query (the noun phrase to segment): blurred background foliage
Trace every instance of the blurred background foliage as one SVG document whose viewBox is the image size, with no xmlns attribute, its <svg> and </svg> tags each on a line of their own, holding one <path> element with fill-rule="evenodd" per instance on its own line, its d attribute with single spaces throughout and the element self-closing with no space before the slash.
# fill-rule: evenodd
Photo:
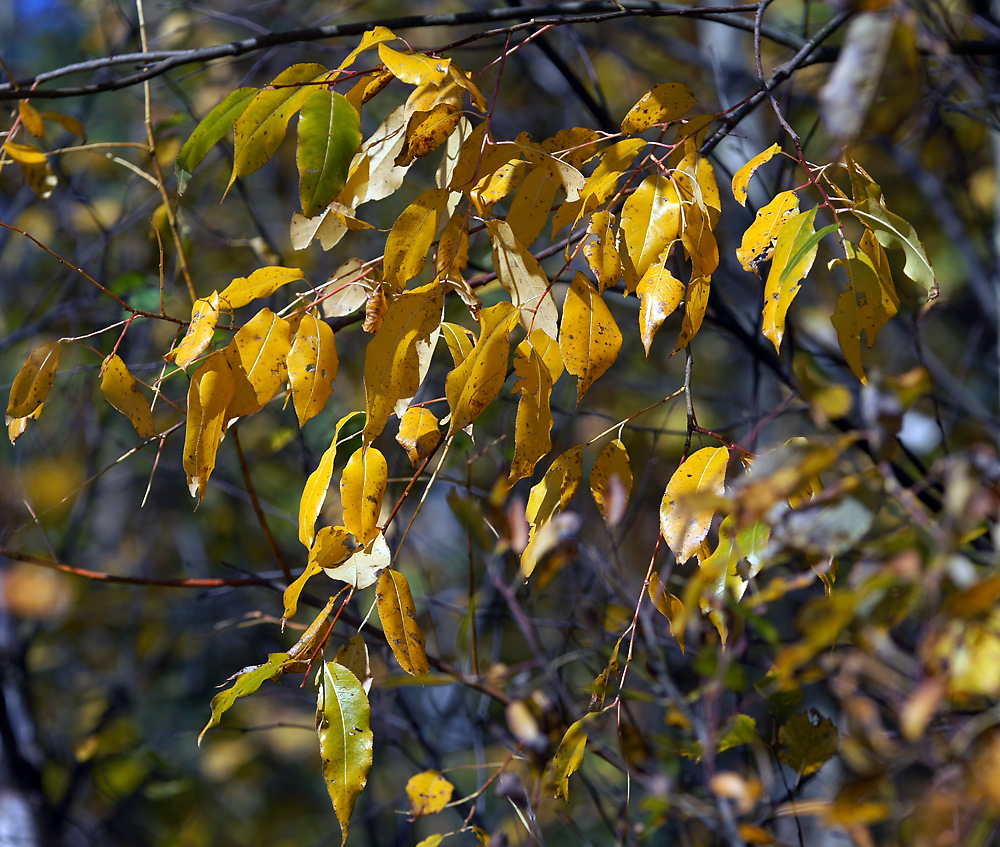
<svg viewBox="0 0 1000 847">
<path fill-rule="evenodd" d="M 860 388 L 842 359 L 829 317 L 844 280 L 821 259 L 795 305 L 780 362 L 761 344 L 759 282 L 741 270 L 733 253 L 753 215 L 726 200 L 709 322 L 694 346 L 692 389 L 698 424 L 761 454 L 798 435 L 834 453 L 821 472 L 829 496 L 799 523 L 782 523 L 767 569 L 749 589 L 757 600 L 727 604 L 728 647 L 707 618 L 689 620 L 684 654 L 648 598 L 640 611 L 622 707 L 594 730 L 567 804 L 538 794 L 539 773 L 568 725 L 586 713 L 595 681 L 633 615 L 657 536 L 659 500 L 689 435 L 683 397 L 631 423 L 623 431 L 636 479 L 625 520 L 609 531 L 584 492 L 571 505 L 583 523 L 525 588 L 503 542 L 517 535 L 529 481 L 500 498 L 493 484 L 507 469 L 516 405 L 507 388 L 445 470 L 397 567 L 408 574 L 430 653 L 468 674 L 478 669 L 497 697 L 437 674 L 425 685 L 404 677 L 372 629 L 374 767 L 354 815 L 349 844 L 404 845 L 461 827 L 470 804 L 411 821 L 402 786 L 417 771 L 441 769 L 463 797 L 478 790 L 515 748 L 520 752 L 477 801 L 471 819 L 496 844 L 649 844 L 968 845 L 996 843 L 1000 797 L 1000 618 L 996 609 L 998 373 L 997 67 L 993 56 L 963 55 L 955 43 L 1000 38 L 986 4 L 916 0 L 892 7 L 894 30 L 882 66 L 855 66 L 878 82 L 852 151 L 926 243 L 942 292 L 926 314 L 919 293 L 902 288 L 903 310 L 865 357 L 871 384 Z M 192 515 L 176 434 L 159 454 L 99 397 L 97 371 L 119 334 L 112 329 L 67 348 L 45 412 L 16 445 L 0 444 L 0 535 L 4 547 L 92 570 L 147 579 L 260 575 L 280 586 L 199 589 L 103 584 L 12 560 L 0 564 L 1 844 L 17 842 L 17 796 L 25 800 L 45 845 L 328 845 L 341 839 L 319 772 L 312 681 L 287 678 L 235 706 L 197 748 L 215 686 L 298 637 L 279 628 L 281 575 L 251 506 L 235 451 L 227 438 L 203 505 Z M 148 171 L 142 86 L 50 103 L 85 126 L 89 148 L 49 157 L 59 184 L 42 202 L 11 165 L 0 170 L 0 220 L 28 233 L 137 307 L 157 311 L 162 273 L 168 314 L 186 315 L 191 307 L 156 188 L 135 171 Z M 711 109 L 731 109 L 756 89 L 752 34 L 705 20 L 637 18 L 555 29 L 507 57 L 492 127 L 497 139 L 619 120 L 653 82 L 683 80 Z M 270 263 L 302 267 L 308 279 L 324 279 L 346 258 L 380 253 L 379 234 L 354 233 L 331 252 L 291 250 L 287 220 L 298 204 L 293 146 L 285 143 L 272 163 L 222 196 L 230 166 L 224 144 L 214 150 L 177 205 L 179 222 L 199 295 Z M 0 229 L 0 386 L 7 390 L 26 355 L 41 342 L 91 333 L 125 318 L 110 299 L 14 230 Z M 239 425 L 239 438 L 278 545 L 295 556 L 297 499 L 338 418 L 364 404 L 361 370 L 367 336 L 355 330 L 337 333 L 340 367 L 333 403 L 302 430 L 276 402 Z M 136 8 L 106 0 L 35 0 L 0 6 L 0 58 L 14 79 L 80 60 L 140 50 Z M 262 85 L 294 61 L 336 64 L 355 43 L 348 39 L 278 47 L 172 72 L 150 83 L 157 160 L 169 180 L 178 148 L 198 120 L 236 86 Z M 150 49 L 187 49 L 295 27 L 393 17 L 398 3 L 147 3 Z M 633 328 L 613 375 L 597 383 L 578 412 L 570 379 L 555 387 L 555 455 L 682 385 L 685 361 L 658 343 L 647 361 Z M 799 71 L 778 97 L 814 163 L 838 159 L 838 128 L 821 122 L 820 93 L 832 66 L 821 60 Z M 177 327 L 166 322 L 138 321 L 117 351 L 140 380 L 155 381 Z M 762 107 L 714 152 L 719 182 L 782 134 L 771 110 Z M 774 0 L 766 22 L 794 35 L 813 32 L 837 11 L 828 3 Z M 433 183 L 430 167 L 414 168 L 400 195 L 366 210 L 365 219 L 387 230 L 404 204 Z M 448 52 L 462 68 L 478 72 L 500 55 L 502 36 Z M 750 198 L 755 208 L 802 177 L 777 167 L 757 177 Z M 660 554 L 655 569 L 681 599 L 697 569 Z M 415 48 L 438 48 L 475 29 L 403 31 Z M 556 52 L 595 96 L 599 115 L 590 114 L 546 51 Z M 412 474 L 401 453 L 383 435 L 396 497 Z M 365 138 L 406 92 L 383 94 L 362 121 Z M 489 3 L 415 1 L 408 15 L 488 7 Z M 608 299 L 620 327 L 634 327 L 635 301 Z M 804 468 L 808 451 L 789 446 L 772 467 Z M 791 49 L 764 39 L 765 68 L 788 59 Z M 51 125 L 46 151 L 83 142 Z M 180 410 L 158 406 L 160 431 L 184 419 Z M 486 242 L 473 246 L 473 265 L 490 266 Z M 497 84 L 496 65 L 476 79 L 485 93 Z M 355 623 L 369 611 L 363 596 L 350 607 Z M 838 441 L 843 430 L 861 432 L 863 442 Z M 334 647 L 354 631 L 338 626 Z"/>
</svg>

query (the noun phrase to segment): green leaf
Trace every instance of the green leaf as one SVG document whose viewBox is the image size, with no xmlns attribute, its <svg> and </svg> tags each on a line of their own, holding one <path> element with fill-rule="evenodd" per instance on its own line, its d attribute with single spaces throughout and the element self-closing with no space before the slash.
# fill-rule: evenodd
<svg viewBox="0 0 1000 847">
<path fill-rule="evenodd" d="M 720 729 L 717 744 L 717 751 L 721 753 L 734 747 L 752 743 L 760 739 L 756 727 L 756 723 L 754 719 L 744 714 L 737 714 L 730 718 Z"/>
<path fill-rule="evenodd" d="M 361 143 L 360 116 L 343 95 L 324 88 L 311 94 L 302 107 L 298 124 L 298 143 L 297 160 L 300 177 L 300 198 L 304 215 L 311 218 L 318 214 L 337 197 L 345 184 L 351 162 Z"/>
<path fill-rule="evenodd" d="M 200 734 L 198 740 L 199 746 L 206 731 L 220 723 L 222 714 L 228 710 L 238 698 L 255 693 L 266 680 L 275 678 L 281 675 L 283 666 L 290 658 L 289 653 L 271 653 L 266 664 L 246 668 L 239 672 L 232 687 L 216 695 L 211 702 L 212 716 Z"/>
<path fill-rule="evenodd" d="M 779 730 L 779 759 L 802 776 L 806 776 L 813 773 L 838 752 L 838 733 L 831 720 L 814 709 L 810 709 L 808 713 L 802 713 L 792 716 Z"/>
<path fill-rule="evenodd" d="M 248 87 L 235 90 L 228 95 L 201 121 L 181 148 L 175 163 L 178 174 L 178 193 L 182 193 L 190 175 L 214 145 L 223 139 L 252 100 L 259 93 L 257 88 Z"/>
<path fill-rule="evenodd" d="M 370 707 L 362 684 L 351 670 L 335 662 L 324 662 L 320 678 L 317 706 L 317 729 L 323 765 L 323 773 L 334 810 L 342 831 L 342 844 L 346 843 L 350 818 L 357 798 L 365 786 L 372 761 L 372 733 L 370 729 Z"/>
</svg>

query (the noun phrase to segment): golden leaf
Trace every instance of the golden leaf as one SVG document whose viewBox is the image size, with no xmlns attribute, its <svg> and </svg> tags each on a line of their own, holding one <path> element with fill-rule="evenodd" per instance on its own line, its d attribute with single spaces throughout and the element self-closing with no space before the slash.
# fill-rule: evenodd
<svg viewBox="0 0 1000 847">
<path fill-rule="evenodd" d="M 424 636 L 417 622 L 414 604 L 408 583 L 404 575 L 392 569 L 386 569 L 380 577 L 376 591 L 376 603 L 383 630 L 387 641 L 402 669 L 411 676 L 424 676 L 429 673 L 429 665 L 426 658 Z"/>
<path fill-rule="evenodd" d="M 588 389 L 614 362 L 621 348 L 622 335 L 609 310 L 600 295 L 584 274 L 578 272 L 567 291 L 564 303 L 559 339 L 560 349 L 566 370 L 571 374 L 578 377 L 577 406 Z"/>
</svg>

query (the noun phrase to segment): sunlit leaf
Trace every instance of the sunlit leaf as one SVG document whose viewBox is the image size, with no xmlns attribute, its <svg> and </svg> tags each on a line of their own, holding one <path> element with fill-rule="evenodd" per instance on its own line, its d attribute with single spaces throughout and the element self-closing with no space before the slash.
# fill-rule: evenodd
<svg viewBox="0 0 1000 847">
<path fill-rule="evenodd" d="M 529 541 L 521 555 L 522 576 L 526 579 L 530 576 L 548 548 L 541 532 L 560 511 L 565 510 L 576 493 L 582 479 L 582 447 L 577 445 L 557 457 L 550 466 L 541 480 L 533 486 L 530 492 L 525 515 L 529 523 Z"/>
<path fill-rule="evenodd" d="M 435 238 L 446 209 L 449 191 L 440 189 L 431 189 L 422 194 L 400 214 L 393 226 L 386 241 L 384 265 L 384 281 L 395 290 L 402 290 L 408 281 L 414 278 L 423 267 L 429 249 Z"/>
<path fill-rule="evenodd" d="M 190 323 L 184 337 L 174 352 L 174 362 L 180 368 L 185 369 L 207 349 L 213 337 L 219 316 L 219 296 L 216 291 L 210 297 L 197 299 L 193 304 Z"/>
<path fill-rule="evenodd" d="M 437 771 L 425 771 L 411 777 L 406 784 L 406 792 L 409 802 L 411 816 L 417 817 L 434 813 L 441 811 L 451 799 L 455 787 Z"/>
<path fill-rule="evenodd" d="M 176 165 L 178 176 L 179 192 L 183 192 L 183 186 L 187 178 L 200 163 L 212 147 L 224 138 L 253 98 L 259 93 L 257 88 L 240 88 L 230 93 L 200 122 L 181 148 L 177 156 Z"/>
<path fill-rule="evenodd" d="M 620 521 L 631 493 L 633 478 L 628 453 L 622 441 L 616 438 L 605 445 L 596 458 L 592 467 L 589 479 L 591 494 L 605 522 L 609 527 L 613 527 Z M 621 491 L 616 494 L 615 478 Z"/>
<path fill-rule="evenodd" d="M 374 539 L 365 547 L 359 547 L 349 552 L 349 555 L 337 564 L 324 565 L 323 569 L 327 576 L 333 579 L 345 582 L 359 590 L 367 588 L 376 583 L 380 575 L 391 564 L 391 553 L 383 534 L 380 530 Z M 331 552 L 338 556 L 342 552 L 334 548 Z M 317 537 L 317 546 L 320 540 L 321 530 Z"/>
<path fill-rule="evenodd" d="M 735 198 L 741 205 L 745 206 L 748 193 L 748 183 L 758 168 L 769 161 L 774 155 L 780 152 L 780 145 L 776 143 L 752 158 L 737 171 L 732 180 L 732 190 Z"/>
<path fill-rule="evenodd" d="M 553 796 L 569 802 L 568 785 L 569 777 L 579 769 L 582 763 L 589 732 L 597 716 L 597 713 L 589 713 L 569 727 L 560 742 L 549 768 L 547 776 L 547 789 L 553 792 Z"/>
<path fill-rule="evenodd" d="M 269 655 L 267 663 L 240 671 L 231 687 L 215 696 L 211 703 L 212 716 L 199 735 L 198 740 L 199 747 L 206 731 L 220 724 L 222 715 L 234 704 L 237 699 L 255 693 L 265 681 L 279 677 L 285 664 L 290 658 L 288 653 L 273 653 Z"/>
<path fill-rule="evenodd" d="M 697 553 L 709 530 L 716 509 L 697 503 L 697 495 L 712 495 L 719 497 L 723 496 L 725 475 L 729 454 L 726 447 L 713 448 L 705 447 L 690 455 L 676 470 L 669 481 L 660 505 L 660 524 L 663 537 L 681 565 Z M 693 498 L 695 503 L 688 506 L 685 501 Z"/>
<path fill-rule="evenodd" d="M 111 405 L 129 419 L 140 438 L 146 439 L 153 437 L 156 433 L 149 403 L 135 379 L 117 354 L 113 354 L 104 361 L 102 377 L 101 392 Z"/>
<path fill-rule="evenodd" d="M 669 247 L 657 261 L 651 264 L 637 286 L 636 291 L 640 298 L 639 321 L 640 336 L 648 358 L 653 339 L 665 319 L 677 309 L 684 297 L 685 285 L 666 269 L 666 262 L 669 256 Z"/>
<path fill-rule="evenodd" d="M 763 315 L 763 332 L 778 352 L 783 335 L 787 311 L 798 292 L 803 278 L 809 273 L 815 260 L 820 240 L 830 232 L 837 230 L 837 225 L 831 225 L 817 232 L 813 230 L 816 207 L 786 220 L 780 228 L 769 274 L 765 285 Z"/>
<path fill-rule="evenodd" d="M 526 339 L 517 348 L 514 360 L 514 368 L 517 381 L 512 389 L 512 393 L 520 393 L 515 428 L 514 453 L 508 477 L 508 485 L 512 485 L 521 479 L 531 475 L 537 462 L 551 450 L 552 446 L 550 435 L 554 422 L 550 409 L 550 403 L 553 384 L 551 373 L 539 354 Z"/>
<path fill-rule="evenodd" d="M 405 54 L 388 47 L 384 44 L 379 44 L 378 50 L 380 58 L 385 65 L 399 80 L 414 85 L 422 85 L 428 83 L 441 83 L 447 77 L 449 67 L 451 63 L 451 59 L 439 59 L 420 53 Z"/>
<path fill-rule="evenodd" d="M 603 299 L 584 274 L 578 272 L 567 290 L 559 336 L 560 349 L 567 372 L 579 378 L 577 396 L 578 405 L 587 390 L 615 361 L 621 348 L 622 335 Z"/>
<path fill-rule="evenodd" d="M 603 293 L 606 289 L 615 285 L 622 276 L 621 260 L 615 242 L 614 226 L 615 216 L 606 210 L 594 213 L 592 217 L 590 227 L 593 237 L 584 247 L 584 255 L 596 279 L 599 293 Z"/>
<path fill-rule="evenodd" d="M 690 89 L 682 83 L 662 83 L 656 85 L 635 104 L 623 120 L 621 126 L 623 132 L 627 134 L 636 134 L 654 125 L 665 123 L 680 118 L 697 105 L 697 101 Z"/>
<path fill-rule="evenodd" d="M 254 413 L 268 403 L 286 380 L 287 374 L 286 360 L 291 348 L 291 329 L 288 322 L 265 307 L 237 332 L 224 351 L 232 371 L 235 391 L 226 412 L 229 419 Z"/>
<path fill-rule="evenodd" d="M 487 220 L 486 225 L 492 244 L 493 265 L 500 283 L 510 295 L 513 305 L 521 310 L 520 321 L 529 333 L 535 329 L 543 329 L 550 338 L 556 338 L 558 334 L 558 312 L 548 279 L 537 260 L 516 238 L 510 226 L 505 221 Z"/>
<path fill-rule="evenodd" d="M 865 226 L 874 232 L 875 236 L 883 247 L 901 249 L 905 255 L 904 274 L 913 281 L 921 285 L 929 292 L 936 286 L 936 277 L 925 250 L 912 224 L 886 209 L 877 185 L 870 192 L 871 196 L 859 203 L 851 210 Z"/>
<path fill-rule="evenodd" d="M 440 429 L 437 416 L 425 407 L 415 406 L 409 408 L 401 418 L 396 440 L 405 450 L 411 463 L 415 468 L 434 452 L 443 440 L 443 434 Z"/>
<path fill-rule="evenodd" d="M 369 139 L 363 143 L 362 150 L 352 163 L 351 171 L 341 197 L 344 203 L 354 208 L 364 203 L 382 199 L 392 194 L 401 185 L 409 167 L 396 165 L 395 161 L 405 142 L 405 130 L 407 119 L 404 105 L 390 113 Z"/>
<path fill-rule="evenodd" d="M 10 392 L 5 423 L 9 426 L 14 420 L 31 416 L 44 401 L 50 392 L 61 357 L 61 343 L 56 341 L 38 347 L 32 351 L 14 380 Z"/>
<path fill-rule="evenodd" d="M 433 334 L 441 322 L 444 296 L 440 286 L 431 284 L 401 294 L 393 299 L 379 329 L 368 344 L 366 351 L 364 377 L 367 417 L 364 432 L 364 441 L 369 442 L 383 430 L 399 399 L 413 397 L 419 388 L 421 380 L 419 346 L 429 346 Z"/>
<path fill-rule="evenodd" d="M 424 676 L 430 672 L 425 652 L 425 639 L 416 619 L 415 607 L 408 583 L 404 575 L 392 569 L 386 569 L 380 577 L 376 591 L 376 602 L 380 620 L 388 643 L 402 669 L 412 676 Z"/>
<path fill-rule="evenodd" d="M 446 380 L 446 394 L 451 411 L 448 435 L 450 437 L 474 422 L 497 396 L 506 378 L 510 347 L 510 335 L 517 323 L 519 311 L 510 304 L 502 302 L 481 311 L 480 319 L 480 333 L 475 345 L 460 365 L 450 372 Z"/>
<path fill-rule="evenodd" d="M 360 632 L 352 636 L 338 650 L 333 660 L 352 671 L 361 683 L 366 693 L 368 693 L 373 680 L 369 660 L 369 653 L 362 634 Z"/>
<path fill-rule="evenodd" d="M 322 410 L 333 391 L 333 385 L 339 366 L 334 333 L 328 324 L 310 313 L 303 315 L 295 334 L 286 362 L 289 381 L 298 422 L 301 427 Z"/>
<path fill-rule="evenodd" d="M 440 278 L 460 280 L 468 262 L 469 252 L 469 236 L 468 215 L 460 211 L 456 211 L 449 220 L 442 233 L 435 257 L 434 265 L 435 275 Z"/>
<path fill-rule="evenodd" d="M 624 237 L 635 273 L 641 278 L 657 258 L 667 251 L 680 236 L 681 222 L 681 203 L 675 184 L 669 177 L 655 174 L 646 178 L 635 192 L 630 195 L 623 208 L 620 227 Z"/>
<path fill-rule="evenodd" d="M 344 524 L 362 546 L 367 546 L 378 534 L 378 520 L 387 480 L 387 465 L 384 457 L 380 451 L 370 446 L 363 446 L 353 453 L 343 471 L 340 486 L 344 515 Z"/>
<path fill-rule="evenodd" d="M 561 186 L 557 173 L 546 162 L 532 167 L 521 182 L 511 202 L 506 221 L 518 243 L 528 247 L 538 238 L 545 226 L 557 193 Z"/>
<path fill-rule="evenodd" d="M 233 373 L 225 353 L 220 351 L 209 356 L 195 372 L 192 377 L 188 392 L 187 417 L 183 461 L 191 495 L 200 503 L 204 496 L 210 476 L 215 466 L 216 454 L 221 441 L 228 406 L 236 388 Z"/>
<path fill-rule="evenodd" d="M 395 161 L 397 165 L 406 166 L 416 159 L 425 157 L 436 150 L 448 140 L 459 126 L 463 116 L 463 98 L 458 86 L 452 85 L 447 87 L 446 91 L 430 109 L 412 114 L 407 125 L 406 140 Z"/>
<path fill-rule="evenodd" d="M 361 142 L 360 113 L 340 94 L 324 88 L 310 94 L 302 106 L 297 129 L 298 135 L 297 161 L 300 177 L 300 198 L 305 217 L 313 217 L 337 197 L 345 184 L 351 162 Z"/>
<path fill-rule="evenodd" d="M 328 292 L 321 303 L 322 314 L 327 318 L 341 317 L 352 313 L 365 304 L 372 288 L 371 283 L 364 278 L 363 263 L 359 258 L 352 258 L 337 268 L 323 287 Z"/>
<path fill-rule="evenodd" d="M 235 278 L 218 296 L 219 309 L 233 310 L 248 305 L 254 300 L 268 297 L 281 287 L 287 284 L 304 278 L 303 270 L 298 269 L 273 266 L 259 269 L 246 278 Z"/>
<path fill-rule="evenodd" d="M 317 467 L 307 478 L 300 501 L 298 515 L 298 534 L 300 542 L 308 549 L 312 547 L 315 536 L 315 523 L 322 509 L 332 476 L 341 428 L 358 413 L 351 413 L 339 419 L 329 446 L 322 455 Z"/>
<path fill-rule="evenodd" d="M 741 246 L 736 250 L 736 257 L 747 272 L 757 272 L 760 265 L 770 257 L 779 232 L 786 221 L 798 212 L 798 198 L 794 191 L 786 191 L 780 193 L 771 201 L 757 212 L 754 222 L 744 233 Z"/>
<path fill-rule="evenodd" d="M 342 844 L 346 844 L 349 822 L 357 797 L 366 785 L 368 772 L 372 763 L 372 747 L 373 737 L 370 727 L 370 708 L 367 697 L 361 683 L 351 670 L 336 662 L 324 662 L 319 682 L 317 709 L 317 729 L 324 776 L 336 816 L 342 831 Z"/>
</svg>

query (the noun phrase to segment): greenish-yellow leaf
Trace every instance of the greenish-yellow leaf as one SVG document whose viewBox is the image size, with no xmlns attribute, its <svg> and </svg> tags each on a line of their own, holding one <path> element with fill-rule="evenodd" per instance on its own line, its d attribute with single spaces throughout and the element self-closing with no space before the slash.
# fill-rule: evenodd
<svg viewBox="0 0 1000 847">
<path fill-rule="evenodd" d="M 322 410 L 333 391 L 333 384 L 339 368 L 339 363 L 335 342 L 335 334 L 329 325 L 312 314 L 303 315 L 295 334 L 287 359 L 287 371 L 298 422 L 301 427 Z"/>
<path fill-rule="evenodd" d="M 432 189 L 422 194 L 400 214 L 393 226 L 386 241 L 384 264 L 384 280 L 394 291 L 401 291 L 409 280 L 413 279 L 423 267 L 429 249 L 435 238 L 443 216 L 447 213 L 448 190 Z"/>
<path fill-rule="evenodd" d="M 559 336 L 560 351 L 567 371 L 578 378 L 577 406 L 595 380 L 608 370 L 617 358 L 622 342 L 622 335 L 602 297 L 584 274 L 578 272 L 567 290 Z"/>
<path fill-rule="evenodd" d="M 300 178 L 300 198 L 304 215 L 311 218 L 318 214 L 336 198 L 345 185 L 351 162 L 361 143 L 360 114 L 341 94 L 323 88 L 310 94 L 302 106 L 297 129 L 298 135 L 297 161 Z"/>
<path fill-rule="evenodd" d="M 564 735 L 554 756 L 547 774 L 547 789 L 553 792 L 554 797 L 564 799 L 568 804 L 568 781 L 570 776 L 578 770 L 582 763 L 589 731 L 598 713 L 589 713 L 569 727 Z"/>
<path fill-rule="evenodd" d="M 923 287 L 929 292 L 936 287 L 936 277 L 925 250 L 913 226 L 903 218 L 893 213 L 886 208 L 880 196 L 869 197 L 856 205 L 852 211 L 865 226 L 874 232 L 875 236 L 883 247 L 901 249 L 905 254 L 904 274 L 910 279 Z"/>
<path fill-rule="evenodd" d="M 430 345 L 432 335 L 441 322 L 444 296 L 440 285 L 431 284 L 397 295 L 389 305 L 381 326 L 366 348 L 364 376 L 367 417 L 364 430 L 364 440 L 368 444 L 383 430 L 399 399 L 412 397 L 417 393 L 421 380 L 419 347 Z"/>
<path fill-rule="evenodd" d="M 10 393 L 5 422 L 8 426 L 15 420 L 31 416 L 44 401 L 50 392 L 61 357 L 61 344 L 57 341 L 40 346 L 32 351 L 14 380 Z"/>
<path fill-rule="evenodd" d="M 519 312 L 513 305 L 502 302 L 481 311 L 480 317 L 480 333 L 475 345 L 460 365 L 448 374 L 445 391 L 451 411 L 448 435 L 450 437 L 474 422 L 497 396 L 506 378 L 510 348 L 510 335 L 517 323 Z"/>
<path fill-rule="evenodd" d="M 408 780 L 406 787 L 406 793 L 409 800 L 411 816 L 416 817 L 427 815 L 441 811 L 450 801 L 455 787 L 439 772 L 431 770 L 416 774 Z"/>
<path fill-rule="evenodd" d="M 186 175 L 190 175 L 215 144 L 222 140 L 251 101 L 259 93 L 257 88 L 240 88 L 227 95 L 198 125 L 180 149 L 176 161 L 179 183 L 186 182 Z"/>
<path fill-rule="evenodd" d="M 697 495 L 711 495 L 722 498 L 729 455 L 726 447 L 713 448 L 707 447 L 699 450 L 688 457 L 673 474 L 666 488 L 660 507 L 660 526 L 663 537 L 681 565 L 697 553 L 709 530 L 716 509 L 697 502 Z M 684 502 L 693 499 L 693 503 L 689 505 Z"/>
<path fill-rule="evenodd" d="M 272 399 L 286 380 L 287 374 L 286 360 L 291 348 L 291 329 L 288 322 L 265 307 L 237 332 L 224 351 L 232 371 L 235 391 L 226 412 L 228 419 L 244 416 L 257 411 Z"/>
<path fill-rule="evenodd" d="M 697 101 L 690 89 L 682 83 L 662 83 L 656 85 L 639 100 L 628 113 L 621 124 L 622 131 L 627 134 L 636 134 L 654 125 L 665 123 L 680 118 L 697 105 Z"/>
<path fill-rule="evenodd" d="M 760 740 L 755 721 L 752 717 L 744 714 L 737 714 L 727 720 L 719 730 L 719 735 L 717 743 L 717 752 L 721 753 L 738 746 L 755 743 Z"/>
<path fill-rule="evenodd" d="M 195 372 L 189 386 L 183 464 L 187 476 L 190 493 L 200 503 L 204 496 L 210 476 L 214 469 L 217 451 L 221 442 L 223 429 L 226 419 L 226 410 L 235 391 L 235 383 L 232 371 L 225 352 L 218 351 L 207 358 Z"/>
<path fill-rule="evenodd" d="M 339 648 L 334 658 L 335 661 L 352 671 L 362 684 L 367 694 L 373 680 L 370 666 L 368 650 L 362 634 L 358 632 Z"/>
<path fill-rule="evenodd" d="M 776 154 L 780 152 L 780 145 L 775 143 L 742 166 L 735 174 L 732 181 L 732 190 L 735 198 L 741 205 L 745 206 L 748 193 L 748 184 L 757 169 L 767 162 Z"/>
<path fill-rule="evenodd" d="M 565 510 L 578 490 L 582 477 L 582 447 L 578 444 L 556 458 L 538 483 L 531 489 L 526 509 L 526 518 L 529 523 L 529 542 L 521 555 L 522 576 L 526 579 L 531 575 L 545 551 L 540 541 L 543 529 L 558 512 Z"/>
<path fill-rule="evenodd" d="M 359 448 L 352 455 L 343 471 L 340 486 L 344 515 L 344 524 L 362 546 L 367 546 L 378 534 L 378 519 L 387 482 L 387 465 L 384 457 L 380 451 L 370 445 Z"/>
<path fill-rule="evenodd" d="M 290 658 L 288 653 L 271 653 L 266 664 L 243 669 L 238 674 L 232 686 L 214 697 L 211 702 L 212 716 L 199 735 L 198 740 L 199 747 L 206 732 L 221 722 L 222 715 L 235 703 L 236 699 L 255 693 L 265 681 L 281 676 L 283 666 Z"/>
<path fill-rule="evenodd" d="M 113 354 L 104 361 L 101 386 L 101 391 L 106 400 L 116 409 L 129 419 L 138 435 L 144 439 L 151 438 L 156 434 L 150 406 L 138 383 L 117 354 Z"/>
<path fill-rule="evenodd" d="M 380 620 L 388 643 L 402 669 L 412 676 L 423 676 L 429 673 L 429 665 L 426 657 L 424 636 L 418 624 L 411 591 L 404 575 L 390 568 L 382 572 L 376 591 L 376 602 Z"/>
<path fill-rule="evenodd" d="M 816 207 L 788 219 L 780 228 L 764 293 L 763 322 L 763 333 L 772 343 L 778 352 L 783 335 L 787 311 L 800 288 L 802 279 L 809 273 L 815 260 L 820 240 L 827 234 L 837 229 L 837 225 L 831 225 L 817 232 L 813 230 Z"/>
<path fill-rule="evenodd" d="M 372 761 L 372 747 L 373 737 L 370 727 L 370 707 L 362 684 L 351 670 L 336 662 L 324 662 L 319 684 L 317 707 L 317 729 L 324 777 L 337 819 L 342 831 L 342 844 L 346 843 L 350 818 L 357 798 L 365 786 Z"/>
</svg>

